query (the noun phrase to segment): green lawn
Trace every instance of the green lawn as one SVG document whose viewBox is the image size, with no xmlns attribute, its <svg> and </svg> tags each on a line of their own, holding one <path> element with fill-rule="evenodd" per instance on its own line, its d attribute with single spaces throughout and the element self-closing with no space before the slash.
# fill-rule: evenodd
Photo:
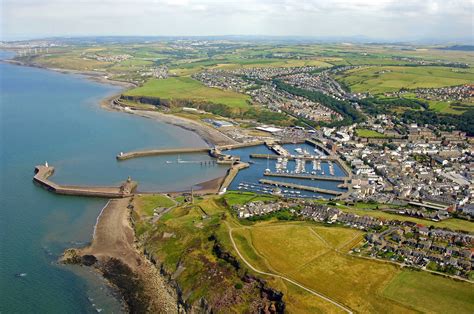
<svg viewBox="0 0 474 314">
<path fill-rule="evenodd" d="M 251 201 L 268 201 L 277 199 L 277 197 L 270 195 L 262 195 L 250 192 L 249 192 L 228 191 L 223 197 L 229 206 L 245 204 Z"/>
<path fill-rule="evenodd" d="M 145 83 L 143 86 L 127 91 L 124 95 L 135 96 L 143 96 L 154 97 L 171 100 L 174 99 L 185 99 L 201 101 L 206 101 L 218 104 L 224 104 L 233 107 L 248 107 L 249 96 L 242 94 L 236 92 L 207 87 L 198 81 L 188 77 L 173 77 L 171 78 L 161 80 L 153 79 Z"/>
<path fill-rule="evenodd" d="M 367 129 L 356 129 L 356 132 L 357 136 L 365 138 L 384 138 L 387 137 L 383 134 L 373 130 Z"/>
<path fill-rule="evenodd" d="M 456 69 L 445 67 L 417 67 L 395 66 L 379 66 L 375 67 L 365 67 L 348 71 L 338 77 L 346 84 L 349 85 L 354 92 L 370 92 L 374 94 L 397 91 L 403 88 L 407 88 L 411 89 L 418 88 L 437 88 L 447 86 L 451 86 L 474 83 L 474 71 L 471 69 Z"/>
<path fill-rule="evenodd" d="M 431 109 L 438 112 L 443 113 L 450 114 L 459 115 L 463 113 L 470 108 L 474 108 L 474 106 L 471 102 L 471 104 L 464 103 L 460 106 L 456 106 L 453 102 L 439 101 L 428 101 L 430 108 Z"/>
<path fill-rule="evenodd" d="M 145 214 L 150 216 L 153 215 L 153 209 L 157 208 L 158 207 L 163 207 L 167 208 L 172 206 L 175 205 L 175 202 L 167 196 L 159 194 L 155 194 L 151 195 L 141 195 L 137 197 L 137 201 L 141 209 Z"/>
<path fill-rule="evenodd" d="M 384 296 L 412 307 L 422 312 L 441 313 L 474 313 L 474 285 L 469 283 L 446 278 L 419 271 L 403 271 L 392 279 L 383 292 Z"/>
</svg>

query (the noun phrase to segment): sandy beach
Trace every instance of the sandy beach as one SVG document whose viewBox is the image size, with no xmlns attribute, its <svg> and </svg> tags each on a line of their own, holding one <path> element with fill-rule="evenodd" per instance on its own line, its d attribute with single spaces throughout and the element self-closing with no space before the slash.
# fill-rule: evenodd
<svg viewBox="0 0 474 314">
<path fill-rule="evenodd" d="M 149 118 L 158 121 L 177 126 L 196 133 L 210 146 L 216 146 L 236 144 L 237 142 L 227 136 L 219 131 L 211 127 L 193 120 L 182 117 L 164 113 L 157 111 L 131 109 L 127 110 L 121 106 L 114 104 L 114 100 L 119 96 L 113 96 L 101 102 L 101 106 L 106 109 L 137 115 L 145 118 Z"/>
<path fill-rule="evenodd" d="M 112 259 L 117 259 L 129 267 L 139 278 L 143 283 L 144 291 L 150 312 L 177 312 L 177 299 L 173 290 L 168 286 L 156 267 L 142 254 L 135 248 L 135 235 L 130 220 L 130 213 L 133 202 L 132 198 L 124 199 L 113 199 L 108 202 L 101 212 L 94 230 L 94 235 L 91 245 L 78 251 L 80 256 L 93 255 L 98 259 L 99 263 L 103 265 Z"/>
</svg>

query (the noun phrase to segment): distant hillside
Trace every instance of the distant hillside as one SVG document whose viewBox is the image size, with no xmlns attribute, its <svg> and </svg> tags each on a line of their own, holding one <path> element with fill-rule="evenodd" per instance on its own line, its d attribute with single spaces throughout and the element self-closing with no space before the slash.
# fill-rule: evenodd
<svg viewBox="0 0 474 314">
<path fill-rule="evenodd" d="M 474 45 L 455 45 L 451 46 L 439 48 L 441 50 L 447 50 L 464 51 L 474 51 Z"/>
</svg>

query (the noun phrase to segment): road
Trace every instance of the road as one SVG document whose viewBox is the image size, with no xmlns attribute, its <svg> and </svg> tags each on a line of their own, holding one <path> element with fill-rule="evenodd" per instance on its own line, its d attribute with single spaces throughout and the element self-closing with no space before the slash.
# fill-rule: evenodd
<svg viewBox="0 0 474 314">
<path fill-rule="evenodd" d="M 350 309 L 339 303 L 311 289 L 306 287 L 295 281 L 287 277 L 279 275 L 258 270 L 247 261 L 240 252 L 236 244 L 232 235 L 232 227 L 226 221 L 226 224 L 229 230 L 229 236 L 233 246 L 238 255 L 243 262 L 251 269 L 255 272 L 261 274 L 281 279 L 291 283 L 308 292 L 336 306 L 342 310 L 347 313 L 354 313 Z"/>
</svg>

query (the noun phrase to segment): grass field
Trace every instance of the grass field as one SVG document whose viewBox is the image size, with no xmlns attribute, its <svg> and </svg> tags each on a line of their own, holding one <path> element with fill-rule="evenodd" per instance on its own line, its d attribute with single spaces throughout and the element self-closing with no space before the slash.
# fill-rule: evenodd
<svg viewBox="0 0 474 314">
<path fill-rule="evenodd" d="M 233 234 L 240 251 L 248 261 L 258 269 L 284 275 L 349 307 L 356 312 L 373 313 L 406 313 L 420 311 L 434 313 L 470 313 L 474 305 L 474 285 L 422 272 L 403 270 L 391 264 L 349 256 L 346 252 L 362 240 L 362 232 L 351 229 L 336 227 L 328 227 L 302 222 L 271 223 L 267 222 L 252 227 L 234 229 Z M 307 306 L 311 297 L 300 292 L 286 282 L 278 282 L 280 289 L 288 292 L 288 312 L 299 312 L 302 306 Z M 329 312 L 336 311 L 335 307 L 315 299 L 315 312 L 320 311 Z"/>
<path fill-rule="evenodd" d="M 395 66 L 381 66 L 376 67 L 365 67 L 348 71 L 338 77 L 355 92 L 370 92 L 374 94 L 397 91 L 403 88 L 413 89 L 416 88 L 437 88 L 447 86 L 451 86 L 474 83 L 474 71 L 471 69 L 454 69 L 446 67 L 417 67 Z"/>
<path fill-rule="evenodd" d="M 284 275 L 347 306 L 358 312 L 390 312 L 409 311 L 409 309 L 383 297 L 379 293 L 390 279 L 400 272 L 397 267 L 368 260 L 359 259 L 345 254 L 348 249 L 362 240 L 362 232 L 350 229 L 334 227 L 327 227 L 301 222 L 294 223 L 279 223 L 258 225 L 251 228 L 244 228 L 235 230 L 237 245 L 246 258 L 257 267 L 262 270 Z M 288 295 L 289 313 L 293 305 L 293 296 Z M 332 306 L 331 310 L 336 311 L 336 307 Z M 283 283 L 291 289 L 289 283 Z"/>
<path fill-rule="evenodd" d="M 358 245 L 363 238 L 363 231 L 302 221 L 280 222 L 275 220 L 265 221 L 247 225 L 233 217 L 224 204 L 239 204 L 258 199 L 255 194 L 230 192 L 220 197 L 208 197 L 198 200 L 193 204 L 181 204 L 163 216 L 158 223 L 147 227 L 144 236 L 148 235 L 146 246 L 148 252 L 161 262 L 166 270 L 174 273 L 188 300 L 196 301 L 204 295 L 215 303 L 222 295 L 219 288 L 231 289 L 239 280 L 238 275 L 212 253 L 211 235 L 215 236 L 227 251 L 237 257 L 230 239 L 228 226 L 232 226 L 232 236 L 244 258 L 259 270 L 286 276 L 326 296 L 351 308 L 354 312 L 375 313 L 409 313 L 418 311 L 447 313 L 451 307 L 457 313 L 464 313 L 472 308 L 470 286 L 460 282 L 426 273 L 402 270 L 398 267 L 388 263 L 360 258 L 346 254 L 350 249 Z M 340 309 L 330 303 L 278 278 L 263 276 L 270 286 L 283 292 L 288 313 L 341 313 Z M 148 195 L 138 199 L 140 212 L 152 214 L 153 208 L 172 204 L 167 197 Z M 246 309 L 242 304 L 233 306 L 232 311 L 242 311 Z M 444 303 L 441 307 L 437 304 L 439 299 Z M 207 218 L 203 218 L 203 210 L 208 214 Z M 367 210 L 353 208 L 366 213 Z M 252 298 L 249 294 L 243 298 Z M 241 266 L 246 268 L 242 261 Z"/>
<path fill-rule="evenodd" d="M 266 201 L 275 200 L 277 197 L 270 195 L 261 195 L 250 192 L 245 192 L 229 191 L 229 192 L 225 194 L 223 198 L 224 198 L 229 206 L 238 205 L 247 203 L 251 201 Z"/>
<path fill-rule="evenodd" d="M 248 106 L 248 102 L 250 98 L 246 95 L 241 94 L 231 91 L 227 91 L 215 88 L 211 88 L 204 85 L 198 81 L 188 77 L 173 77 L 168 79 L 158 80 L 154 79 L 147 82 L 142 86 L 128 91 L 124 94 L 132 96 L 143 96 L 154 97 L 171 100 L 174 99 L 185 99 L 210 102 L 214 103 L 223 104 L 233 107 L 243 108 Z"/>
<path fill-rule="evenodd" d="M 139 207 L 143 212 L 145 215 L 149 215 L 149 216 L 153 215 L 153 210 L 156 208 L 162 207 L 166 207 L 167 208 L 172 206 L 175 205 L 175 202 L 167 196 L 159 194 L 154 194 L 156 195 L 144 195 L 138 196 L 136 201 L 137 201 Z"/>
<path fill-rule="evenodd" d="M 390 282 L 384 290 L 382 294 L 391 299 L 409 305 L 422 312 L 433 312 L 433 305 L 435 305 L 435 312 L 442 313 L 474 313 L 474 286 L 466 282 L 457 281 L 419 271 L 403 271 Z"/>
<path fill-rule="evenodd" d="M 357 136 L 365 138 L 384 138 L 387 137 L 383 134 L 373 130 L 367 129 L 356 129 L 356 132 Z"/>
<path fill-rule="evenodd" d="M 442 113 L 450 114 L 459 115 L 463 113 L 469 108 L 474 108 L 474 103 L 463 103 L 462 106 L 458 106 L 451 102 L 441 101 L 428 101 L 430 109 Z"/>
</svg>

